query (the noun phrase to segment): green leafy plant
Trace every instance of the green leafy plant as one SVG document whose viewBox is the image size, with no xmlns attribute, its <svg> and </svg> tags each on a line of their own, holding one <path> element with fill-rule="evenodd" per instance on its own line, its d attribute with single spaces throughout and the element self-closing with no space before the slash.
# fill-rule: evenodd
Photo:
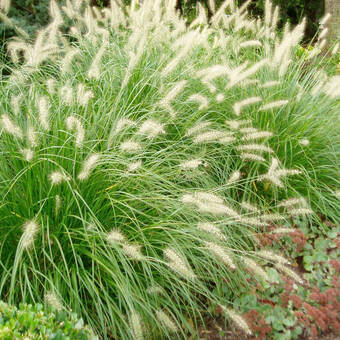
<svg viewBox="0 0 340 340">
<path fill-rule="evenodd" d="M 12 306 L 0 301 L 0 336 L 2 340 L 23 339 L 64 339 L 93 340 L 98 339 L 92 332 L 91 330 L 84 326 L 82 319 L 78 319 L 75 313 L 70 315 L 68 313 L 60 311 L 55 311 L 53 312 L 44 310 L 42 305 L 38 304 L 33 306 L 25 304 L 21 304 L 19 308 Z"/>
<path fill-rule="evenodd" d="M 317 211 L 336 221 L 337 217 L 339 181 L 338 168 L 339 153 L 337 104 L 339 79 L 322 74 L 317 61 L 306 70 L 304 61 L 295 54 L 303 35 L 304 23 L 286 31 L 281 39 L 276 35 L 275 12 L 270 9 L 264 21 L 248 21 L 245 7 L 237 10 L 232 2 L 217 10 L 208 28 L 203 11 L 189 26 L 173 9 L 159 1 L 145 1 L 140 5 L 135 2 L 126 10 L 112 0 L 111 8 L 101 11 L 91 8 L 86 1 L 69 1 L 63 8 L 51 1 L 51 21 L 32 42 L 23 35 L 7 43 L 14 67 L 3 65 L 10 75 L 2 77 L 0 91 L 0 194 L 2 198 L 0 209 L 0 295 L 11 303 L 40 301 L 51 291 L 55 293 L 62 308 L 75 311 L 103 338 L 186 338 L 195 333 L 206 316 L 207 306 L 219 306 L 225 316 L 247 334 L 253 334 L 252 330 L 233 305 L 234 298 L 257 286 L 266 287 L 272 280 L 267 271 L 272 267 L 299 282 L 301 278 L 290 267 L 287 259 L 271 249 L 260 249 L 256 234 L 265 233 L 275 223 L 274 234 L 288 221 L 318 221 Z M 65 19 L 72 23 L 66 34 L 62 29 Z"/>
</svg>

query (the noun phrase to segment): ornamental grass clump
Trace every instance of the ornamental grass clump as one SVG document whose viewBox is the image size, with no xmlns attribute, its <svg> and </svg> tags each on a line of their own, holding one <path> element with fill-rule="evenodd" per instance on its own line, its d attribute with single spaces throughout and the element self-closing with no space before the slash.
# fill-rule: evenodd
<svg viewBox="0 0 340 340">
<path fill-rule="evenodd" d="M 253 286 L 265 286 L 271 281 L 266 268 L 274 266 L 300 283 L 301 279 L 289 266 L 289 261 L 269 249 L 260 249 L 256 234 L 262 234 L 274 221 L 278 228 L 290 219 L 317 220 L 317 211 L 336 219 L 339 186 L 339 144 L 338 136 L 339 118 L 336 114 L 339 78 L 316 75 L 317 65 L 306 70 L 294 52 L 303 35 L 304 22 L 292 30 L 287 25 L 282 38 L 276 34 L 277 11 L 268 6 L 265 21 L 248 19 L 246 7 L 237 8 L 232 1 L 226 1 L 215 13 L 208 26 L 203 10 L 189 28 L 175 11 L 173 1 L 134 1 L 127 8 L 112 0 L 110 8 L 98 9 L 81 0 L 67 1 L 63 7 L 52 0 L 50 4 L 51 23 L 30 40 L 23 34 L 9 42 L 7 47 L 13 62 L 9 76 L 1 77 L 0 116 L 0 195 L 2 199 L 0 206 L 0 297 L 11 303 L 52 301 L 49 292 L 54 292 L 64 309 L 76 312 L 103 338 L 185 338 L 195 333 L 206 317 L 208 306 L 221 306 L 227 319 L 248 334 L 253 332 L 232 305 L 232 297 Z M 300 142 L 308 138 L 310 144 Z"/>
</svg>

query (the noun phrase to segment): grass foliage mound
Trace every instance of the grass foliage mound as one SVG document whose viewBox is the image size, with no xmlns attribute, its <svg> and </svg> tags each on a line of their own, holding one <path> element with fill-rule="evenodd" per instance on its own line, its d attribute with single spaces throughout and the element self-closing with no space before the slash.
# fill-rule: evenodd
<svg viewBox="0 0 340 340">
<path fill-rule="evenodd" d="M 336 221 L 339 195 L 339 119 L 336 100 L 339 95 L 339 77 L 330 78 L 317 67 L 315 58 L 325 43 L 321 38 L 308 56 L 309 66 L 296 56 L 297 46 L 303 36 L 304 22 L 292 29 L 287 26 L 281 38 L 275 33 L 279 10 L 267 2 L 265 20 L 248 20 L 246 6 L 237 9 L 232 1 L 226 1 L 215 13 L 209 26 L 202 8 L 197 19 L 188 26 L 175 12 L 173 1 L 145 1 L 140 5 L 134 0 L 129 8 L 123 8 L 113 0 L 109 9 L 90 8 L 84 0 L 73 0 L 60 7 L 52 0 L 50 4 L 51 23 L 31 41 L 22 34 L 7 44 L 13 63 L 10 76 L 1 78 L 0 99 L 0 297 L 11 303 L 40 302 L 53 293 L 55 303 L 62 308 L 76 312 L 103 338 L 185 338 L 194 332 L 214 307 L 220 306 L 229 320 L 249 334 L 253 332 L 231 304 L 234 297 L 253 286 L 267 287 L 272 281 L 267 269 L 273 266 L 298 281 L 303 281 L 289 266 L 289 260 L 268 249 L 259 249 L 256 235 L 271 227 L 274 233 L 290 232 L 286 222 L 296 218 L 317 222 L 317 211 Z"/>
</svg>

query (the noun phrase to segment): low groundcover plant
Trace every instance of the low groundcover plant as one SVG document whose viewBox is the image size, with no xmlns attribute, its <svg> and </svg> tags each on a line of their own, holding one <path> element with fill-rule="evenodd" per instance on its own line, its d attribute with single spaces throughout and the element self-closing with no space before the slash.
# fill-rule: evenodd
<svg viewBox="0 0 340 340">
<path fill-rule="evenodd" d="M 85 340 L 89 339 L 94 340 L 98 340 L 98 337 L 94 336 L 91 330 L 86 327 L 82 319 L 78 319 L 75 314 L 68 315 L 68 313 L 61 311 L 47 312 L 49 311 L 44 310 L 42 305 L 38 304 L 34 306 L 25 304 L 21 304 L 19 308 L 12 306 L 0 301 L 0 336 L 2 340 L 23 339 L 65 339 L 69 340 L 74 339 L 81 340 Z"/>
<path fill-rule="evenodd" d="M 260 249 L 256 235 L 275 223 L 278 232 L 284 232 L 281 225 L 290 218 L 316 220 L 316 212 L 327 212 L 335 219 L 339 196 L 338 149 L 336 102 L 339 92 L 339 77 L 329 77 L 316 67 L 306 71 L 295 57 L 296 48 L 303 35 L 304 21 L 295 28 L 286 27 L 281 38 L 276 33 L 278 10 L 266 2 L 266 19 L 248 20 L 246 5 L 238 9 L 232 1 L 226 1 L 215 13 L 209 26 L 202 7 L 197 18 L 188 27 L 175 11 L 173 1 L 134 1 L 126 9 L 114 0 L 107 9 L 92 8 L 83 0 L 67 0 L 62 7 L 52 0 L 50 4 L 51 22 L 32 41 L 17 27 L 18 37 L 8 42 L 7 48 L 12 58 L 11 75 L 1 78 L 0 115 L 0 194 L 2 198 L 0 206 L 0 297 L 11 303 L 28 302 L 44 302 L 57 308 L 76 312 L 103 338 L 185 338 L 195 333 L 206 316 L 207 306 L 218 305 L 229 320 L 247 334 L 252 334 L 252 330 L 234 307 L 230 298 L 253 285 L 244 276 L 245 271 L 251 272 L 258 285 L 268 282 L 267 268 L 272 266 L 301 284 L 302 280 L 290 267 L 289 260 L 269 248 Z M 319 39 L 315 47 L 315 55 L 322 49 L 325 40 Z M 10 25 L 12 21 L 2 12 L 1 17 Z"/>
</svg>

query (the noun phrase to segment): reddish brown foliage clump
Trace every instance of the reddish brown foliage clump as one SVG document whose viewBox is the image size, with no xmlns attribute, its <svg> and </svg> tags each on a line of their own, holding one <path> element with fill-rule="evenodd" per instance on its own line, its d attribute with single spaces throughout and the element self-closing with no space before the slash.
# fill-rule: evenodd
<svg viewBox="0 0 340 340">
<path fill-rule="evenodd" d="M 243 315 L 243 316 L 247 322 L 247 323 L 253 332 L 253 333 L 258 335 L 254 338 L 251 339 L 253 340 L 260 340 L 267 339 L 269 334 L 272 330 L 270 326 L 266 323 L 265 319 L 260 315 L 258 311 L 257 311 L 253 309 L 248 312 Z"/>
<path fill-rule="evenodd" d="M 340 330 L 340 302 L 338 298 L 340 295 L 340 279 L 335 275 L 332 280 L 332 287 L 322 293 L 318 288 L 313 288 L 312 292 L 304 302 L 301 297 L 300 297 L 295 294 L 291 294 L 293 290 L 293 281 L 285 279 L 286 283 L 284 290 L 281 296 L 282 306 L 286 307 L 291 300 L 295 310 L 294 314 L 297 318 L 300 324 L 304 326 L 310 333 L 312 339 L 317 339 L 319 331 L 324 332 L 328 331 L 339 332 Z M 338 266 L 339 262 L 334 265 Z"/>
<path fill-rule="evenodd" d="M 289 234 L 292 239 L 292 242 L 296 244 L 297 247 L 296 250 L 297 253 L 301 252 L 305 245 L 307 241 L 307 239 L 306 237 L 301 230 L 295 229 L 294 232 L 293 232 Z"/>
</svg>

